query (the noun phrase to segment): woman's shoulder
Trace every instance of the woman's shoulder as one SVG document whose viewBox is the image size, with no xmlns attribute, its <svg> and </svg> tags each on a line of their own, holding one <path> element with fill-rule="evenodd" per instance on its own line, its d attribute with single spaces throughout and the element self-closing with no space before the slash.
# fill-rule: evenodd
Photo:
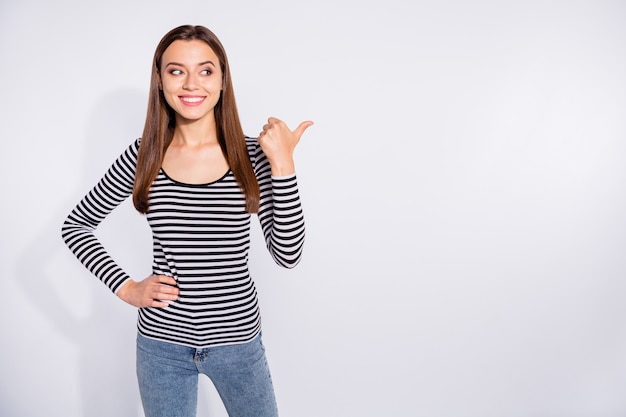
<svg viewBox="0 0 626 417">
<path fill-rule="evenodd" d="M 259 148 L 259 144 L 256 138 L 247 136 L 245 136 L 245 139 L 246 145 L 249 151 L 258 149 Z"/>
<path fill-rule="evenodd" d="M 118 158 L 118 162 L 122 162 L 128 164 L 135 165 L 137 161 L 138 154 L 141 140 L 141 138 L 137 138 L 127 145 L 125 149 L 121 153 L 121 154 Z"/>
<path fill-rule="evenodd" d="M 264 165 L 263 161 L 267 159 L 261 147 L 256 138 L 247 136 L 245 136 L 245 140 L 248 152 L 249 158 L 251 162 L 253 167 L 255 170 L 260 166 Z"/>
<path fill-rule="evenodd" d="M 258 144 L 257 138 L 246 136 L 245 135 L 245 140 L 248 152 L 249 157 L 254 161 L 257 158 L 261 156 L 262 152 L 262 150 L 259 143 Z"/>
<path fill-rule="evenodd" d="M 125 152 L 128 156 L 129 153 L 136 160 L 137 156 L 140 146 L 141 141 L 141 137 L 139 137 L 132 141 L 128 146 Z"/>
</svg>

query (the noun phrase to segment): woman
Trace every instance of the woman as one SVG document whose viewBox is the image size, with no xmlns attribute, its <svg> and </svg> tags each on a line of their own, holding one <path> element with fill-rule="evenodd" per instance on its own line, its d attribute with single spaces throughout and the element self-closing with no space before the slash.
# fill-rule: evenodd
<svg viewBox="0 0 626 417">
<path fill-rule="evenodd" d="M 259 310 L 256 290 L 248 271 L 249 230 L 251 213 L 257 213 L 270 254 L 280 266 L 292 268 L 300 261 L 304 236 L 304 222 L 299 199 L 292 152 L 311 121 L 303 122 L 293 132 L 277 118 L 270 118 L 257 139 L 245 137 L 238 117 L 228 63 L 223 46 L 212 32 L 202 26 L 181 26 L 167 33 L 156 48 L 153 64 L 148 109 L 143 135 L 118 158 L 100 181 L 79 203 L 64 222 L 62 233 L 65 242 L 81 262 L 124 301 L 138 308 L 137 372 L 142 402 L 147 416 L 193 416 L 196 412 L 198 374 L 210 376 L 230 416 L 277 416 L 274 393 L 261 339 Z M 131 194 L 136 209 L 145 215 L 153 233 L 153 274 L 142 280 L 134 280 L 118 266 L 93 234 L 96 227 L 110 212 Z"/>
</svg>

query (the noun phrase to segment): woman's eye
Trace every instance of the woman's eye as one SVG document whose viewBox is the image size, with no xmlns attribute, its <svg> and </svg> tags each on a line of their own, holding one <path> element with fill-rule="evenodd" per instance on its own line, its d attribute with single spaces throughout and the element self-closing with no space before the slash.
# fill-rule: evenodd
<svg viewBox="0 0 626 417">
<path fill-rule="evenodd" d="M 178 75 L 182 74 L 182 70 L 178 69 L 174 69 L 170 71 L 170 74 L 174 75 Z"/>
<path fill-rule="evenodd" d="M 202 70 L 201 73 L 203 75 L 211 75 L 212 73 L 213 72 L 209 69 L 204 69 L 206 70 Z"/>
</svg>

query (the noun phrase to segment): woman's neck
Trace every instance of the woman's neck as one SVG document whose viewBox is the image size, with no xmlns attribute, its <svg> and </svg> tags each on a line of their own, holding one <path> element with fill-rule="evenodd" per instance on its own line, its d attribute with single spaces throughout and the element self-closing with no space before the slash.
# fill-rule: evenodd
<svg viewBox="0 0 626 417">
<path fill-rule="evenodd" d="M 194 121 L 177 118 L 176 125 L 174 132 L 173 139 L 178 145 L 197 146 L 217 142 L 217 129 L 214 117 L 208 117 Z"/>
</svg>

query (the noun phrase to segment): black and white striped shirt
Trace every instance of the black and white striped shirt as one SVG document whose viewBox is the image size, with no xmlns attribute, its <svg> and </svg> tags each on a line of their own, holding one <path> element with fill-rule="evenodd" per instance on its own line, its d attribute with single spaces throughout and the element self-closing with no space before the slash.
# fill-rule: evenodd
<svg viewBox="0 0 626 417">
<path fill-rule="evenodd" d="M 179 299 L 162 308 L 140 308 L 138 316 L 138 330 L 143 336 L 197 348 L 248 342 L 260 331 L 260 318 L 256 289 L 248 270 L 248 253 L 250 245 L 250 214 L 245 211 L 245 198 L 231 171 L 215 182 L 202 185 L 180 183 L 168 177 L 161 169 L 149 192 L 149 212 L 146 216 L 153 233 L 153 274 L 174 276 L 180 290 Z M 139 143 L 138 139 L 118 158 L 95 187 L 83 198 L 66 219 L 62 229 L 62 236 L 68 246 L 82 263 L 115 293 L 130 278 L 110 256 L 94 234 L 96 227 L 108 214 L 132 193 Z M 290 269 L 300 261 L 304 239 L 304 221 L 299 198 L 296 176 L 272 177 L 269 162 L 255 139 L 246 138 L 247 147 L 260 187 L 260 205 L 258 216 L 269 252 L 277 264 Z"/>
</svg>

